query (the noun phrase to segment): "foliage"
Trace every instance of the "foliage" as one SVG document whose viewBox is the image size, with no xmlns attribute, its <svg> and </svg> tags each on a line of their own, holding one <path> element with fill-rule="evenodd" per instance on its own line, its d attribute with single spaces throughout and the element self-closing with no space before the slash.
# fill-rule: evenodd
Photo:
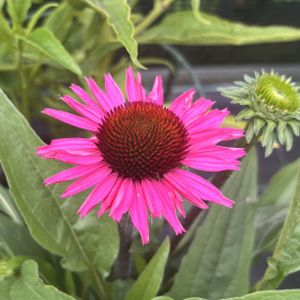
<svg viewBox="0 0 300 300">
<path fill-rule="evenodd" d="M 0 299 L 9 300 L 33 299 L 136 300 L 202 300 L 206 299 L 251 300 L 280 299 L 295 300 L 300 298 L 300 290 L 275 290 L 289 274 L 300 270 L 300 166 L 298 160 L 282 168 L 272 179 L 264 192 L 258 196 L 258 175 L 260 169 L 254 148 L 244 160 L 241 171 L 230 176 L 222 190 L 226 196 L 235 199 L 236 204 L 233 209 L 212 206 L 207 214 L 197 220 L 176 249 L 173 236 L 167 237 L 169 230 L 164 222 L 153 222 L 152 227 L 154 235 L 149 245 L 142 247 L 134 241 L 130 249 L 128 273 L 130 278 L 114 278 L 113 272 L 120 248 L 120 238 L 117 225 L 107 215 L 98 219 L 93 213 L 82 220 L 75 214 L 82 196 L 77 196 L 61 201 L 58 196 L 64 187 L 45 187 L 42 180 L 61 169 L 61 164 L 46 161 L 36 157 L 34 149 L 44 143 L 30 126 L 45 128 L 44 139 L 64 134 L 69 128 L 61 128 L 41 118 L 40 110 L 47 105 L 57 109 L 64 106 L 55 99 L 66 92 L 66 88 L 72 83 L 84 84 L 83 76 L 92 76 L 101 86 L 104 73 L 112 73 L 124 87 L 123 72 L 129 64 L 141 69 L 153 64 L 163 64 L 173 71 L 177 63 L 161 57 L 139 57 L 139 47 L 144 45 L 165 44 L 164 49 L 189 69 L 189 64 L 176 51 L 175 45 L 239 45 L 294 41 L 300 39 L 300 29 L 284 26 L 250 26 L 226 20 L 201 11 L 200 0 L 191 0 L 189 9 L 174 12 L 173 5 L 179 0 L 153 0 L 151 10 L 143 14 L 138 0 L 58 0 L 53 2 L 36 0 L 0 0 L 0 153 L 1 169 L 6 175 L 0 186 Z M 257 283 L 250 282 L 250 274 L 254 262 L 267 253 L 272 252 L 266 272 Z M 280 140 L 286 139 L 283 128 L 277 128 Z M 293 126 L 294 134 L 299 134 L 297 126 Z M 269 142 L 269 151 L 273 149 L 274 143 Z M 299 114 L 295 114 L 295 119 L 300 120 Z M 299 103 L 297 91 L 295 101 Z"/>
</svg>

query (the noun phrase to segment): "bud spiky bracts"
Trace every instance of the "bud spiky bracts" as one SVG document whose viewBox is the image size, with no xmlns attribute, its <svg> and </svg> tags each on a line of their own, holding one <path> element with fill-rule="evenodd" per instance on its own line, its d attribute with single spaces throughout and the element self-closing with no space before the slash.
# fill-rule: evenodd
<svg viewBox="0 0 300 300">
<path fill-rule="evenodd" d="M 265 148 L 265 155 L 268 156 L 272 153 L 273 145 L 278 142 L 286 147 L 288 151 L 292 148 L 293 142 L 293 135 L 299 136 L 300 132 L 300 99 L 299 88 L 288 78 L 284 75 L 280 75 L 272 70 L 269 74 L 264 71 L 260 73 L 254 72 L 254 78 L 244 74 L 244 81 L 234 82 L 236 86 L 220 89 L 221 94 L 231 99 L 232 103 L 241 105 L 246 107 L 236 116 L 240 120 L 246 120 L 247 124 L 245 129 L 247 142 L 250 143 L 254 136 L 260 136 L 261 143 Z"/>
</svg>

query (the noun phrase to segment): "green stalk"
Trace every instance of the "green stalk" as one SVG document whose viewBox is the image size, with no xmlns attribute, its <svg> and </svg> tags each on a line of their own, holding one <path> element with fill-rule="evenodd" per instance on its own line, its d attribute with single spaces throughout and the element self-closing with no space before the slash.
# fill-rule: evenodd
<svg viewBox="0 0 300 300">
<path fill-rule="evenodd" d="M 136 35 L 140 34 L 142 32 L 150 26 L 174 1 L 175 0 L 156 0 L 154 3 L 153 9 L 150 12 L 138 26 L 137 24 L 135 31 Z"/>
</svg>

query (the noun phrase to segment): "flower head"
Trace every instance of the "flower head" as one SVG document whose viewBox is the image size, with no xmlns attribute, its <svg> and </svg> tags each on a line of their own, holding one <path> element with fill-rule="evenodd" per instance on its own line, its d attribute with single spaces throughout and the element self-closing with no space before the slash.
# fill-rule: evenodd
<svg viewBox="0 0 300 300">
<path fill-rule="evenodd" d="M 148 217 L 149 212 L 153 217 L 164 217 L 178 234 L 185 232 L 177 216 L 177 211 L 184 217 L 183 197 L 193 204 L 203 209 L 208 207 L 205 201 L 210 201 L 232 208 L 233 201 L 225 197 L 218 189 L 205 179 L 191 172 L 188 168 L 212 172 L 239 169 L 239 158 L 245 154 L 241 148 L 233 148 L 216 145 L 222 141 L 231 140 L 242 136 L 243 132 L 239 129 L 219 128 L 227 114 L 228 110 L 210 110 L 214 102 L 203 98 L 193 101 L 194 90 L 186 91 L 172 102 L 169 108 L 164 107 L 162 80 L 160 76 L 156 77 L 152 90 L 147 95 L 142 85 L 140 73 L 135 77 L 132 69 L 128 68 L 126 74 L 126 101 L 118 86 L 110 75 L 105 75 L 105 92 L 90 78 L 86 79 L 91 96 L 79 86 L 72 85 L 71 89 L 81 101 L 76 100 L 70 96 L 65 96 L 61 99 L 77 113 L 77 115 L 54 109 L 44 109 L 43 113 L 68 124 L 89 131 L 92 137 L 87 138 L 65 138 L 52 140 L 51 144 L 37 148 L 37 153 L 45 158 L 60 160 L 74 166 L 45 179 L 45 185 L 74 180 L 62 194 L 63 199 L 93 187 L 90 193 L 77 212 L 83 217 L 98 205 L 98 217 L 107 212 L 114 220 L 119 221 L 125 213 L 129 213 L 134 225 L 141 235 L 143 244 L 149 242 Z"/>
<path fill-rule="evenodd" d="M 293 134 L 299 137 L 300 131 L 300 99 L 299 88 L 291 80 L 291 78 L 287 78 L 272 71 L 268 74 L 263 71 L 260 73 L 255 72 L 255 77 L 244 75 L 244 82 L 236 82 L 236 86 L 220 89 L 223 95 L 231 99 L 233 104 L 234 103 L 246 106 L 236 118 L 247 120 L 246 134 L 246 138 L 249 143 L 254 136 L 261 136 L 262 145 L 266 147 L 265 152 L 267 157 L 273 151 L 273 146 L 278 140 L 282 145 L 286 145 L 286 149 L 291 150 L 293 143 Z"/>
</svg>

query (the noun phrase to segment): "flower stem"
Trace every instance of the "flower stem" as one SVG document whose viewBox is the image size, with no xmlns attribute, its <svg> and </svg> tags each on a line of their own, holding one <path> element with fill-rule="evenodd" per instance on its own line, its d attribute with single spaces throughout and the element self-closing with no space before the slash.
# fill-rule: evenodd
<svg viewBox="0 0 300 300">
<path fill-rule="evenodd" d="M 203 210 L 195 206 L 193 206 L 189 211 L 186 217 L 183 221 L 183 227 L 187 230 L 190 228 L 199 215 Z M 227 180 L 233 172 L 233 170 L 227 170 L 229 171 L 220 172 L 216 173 L 213 177 L 211 181 L 211 183 L 217 187 L 219 189 L 223 187 Z M 255 136 L 251 141 L 249 144 L 244 137 L 240 139 L 236 142 L 234 146 L 237 147 L 244 148 L 244 150 L 248 153 L 252 147 L 252 146 L 256 144 L 260 137 L 260 134 L 259 136 Z M 174 250 L 182 239 L 182 235 L 180 236 L 174 236 L 174 237 L 171 242 L 172 248 Z"/>
<path fill-rule="evenodd" d="M 138 35 L 139 34 L 150 26 L 174 1 L 175 0 L 156 0 L 154 3 L 153 9 L 150 12 L 138 26 L 137 24 L 135 31 L 136 35 Z"/>
<path fill-rule="evenodd" d="M 124 216 L 119 224 L 120 242 L 119 254 L 111 274 L 112 279 L 124 279 L 128 278 L 130 271 L 130 261 L 131 259 L 129 250 L 132 242 L 133 226 L 130 219 L 129 215 L 125 215 L 127 216 Z"/>
</svg>

